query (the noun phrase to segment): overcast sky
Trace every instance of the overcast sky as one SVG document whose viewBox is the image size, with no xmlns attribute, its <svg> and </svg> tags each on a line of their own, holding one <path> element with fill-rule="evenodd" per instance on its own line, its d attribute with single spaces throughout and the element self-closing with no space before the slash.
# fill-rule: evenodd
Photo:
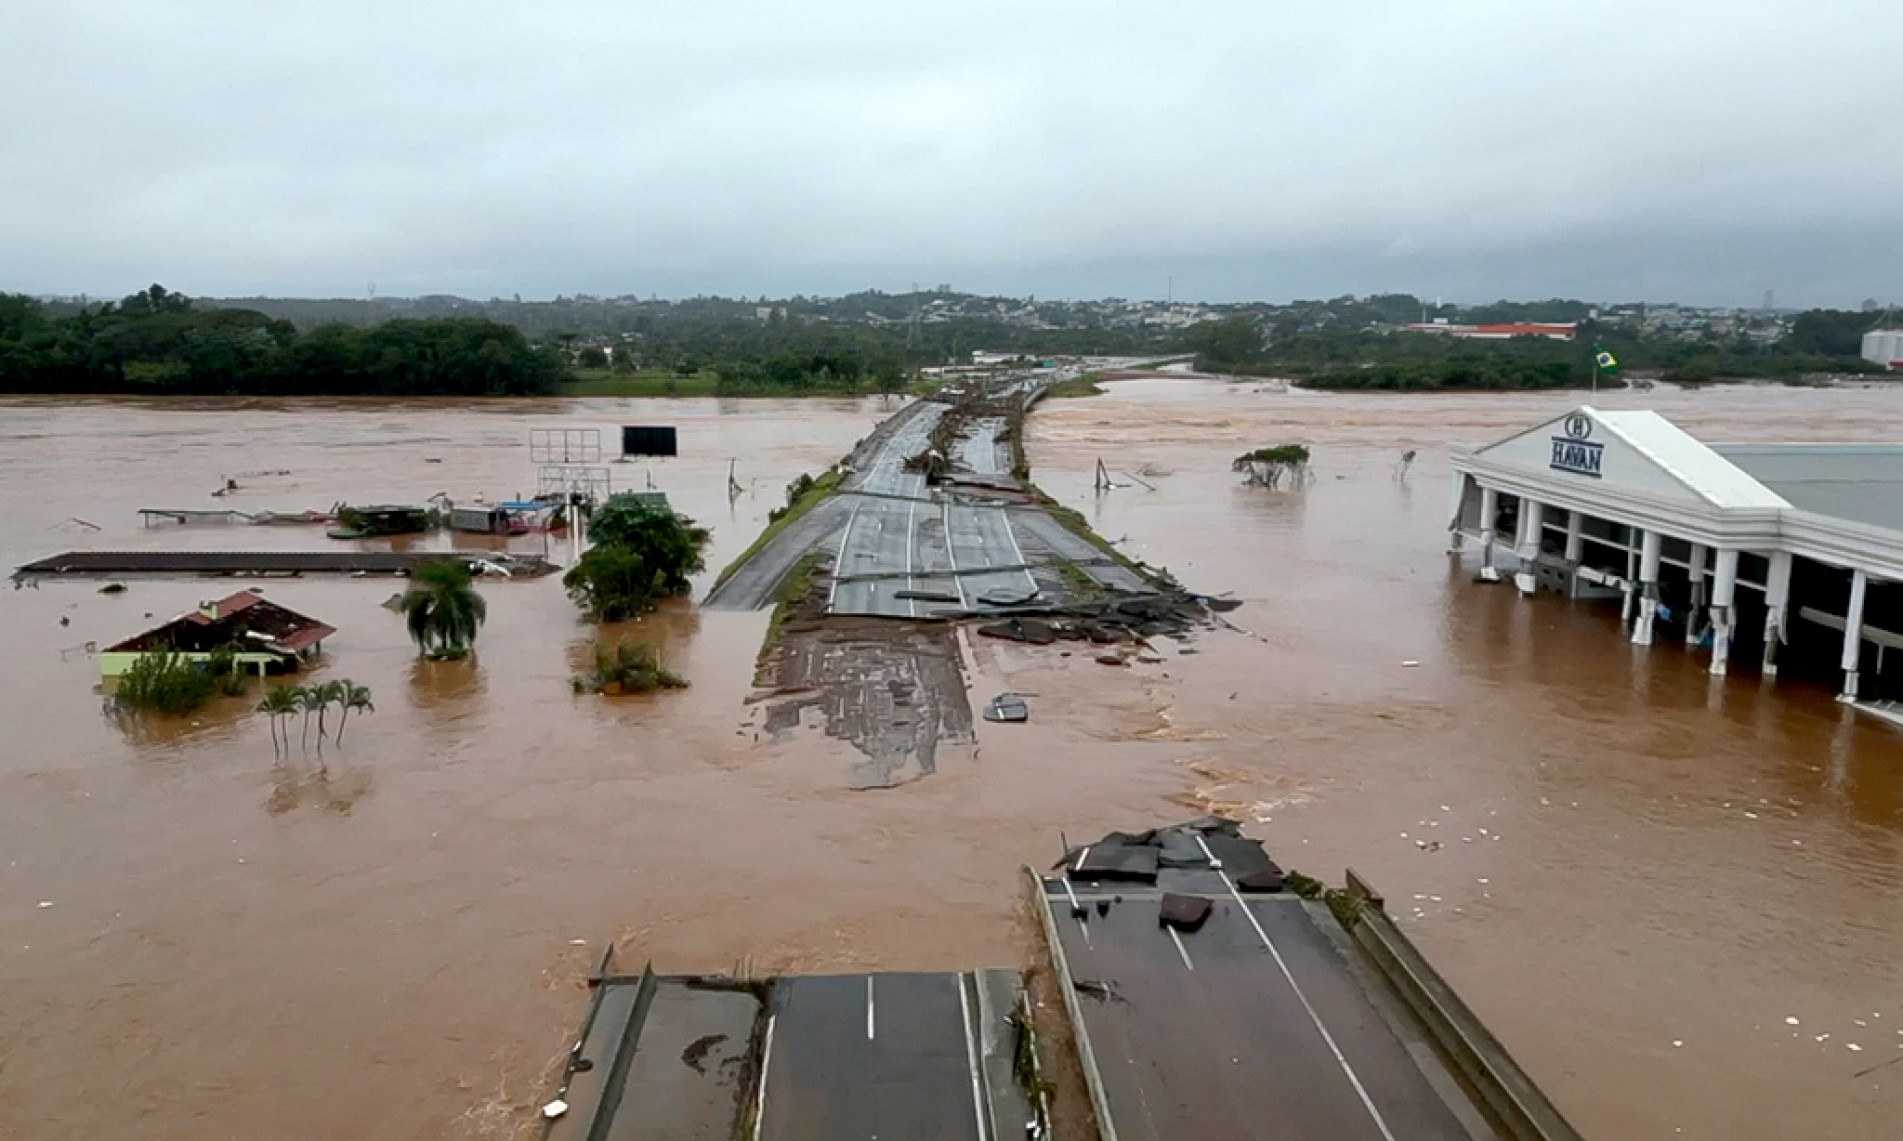
<svg viewBox="0 0 1903 1141">
<path fill-rule="evenodd" d="M 192 294 L 383 295 L 820 293 L 930 285 L 1023 295 L 1176 297 L 1218 300 L 1404 291 L 1467 301 L 1557 295 L 1730 304 L 1842 305 L 1903 299 L 1903 19 L 1894 0 L 1272 0 L 1116 2 L 835 0 L 829 3 L 597 0 L 0 0 L 0 289 L 115 296 L 155 280 Z"/>
</svg>

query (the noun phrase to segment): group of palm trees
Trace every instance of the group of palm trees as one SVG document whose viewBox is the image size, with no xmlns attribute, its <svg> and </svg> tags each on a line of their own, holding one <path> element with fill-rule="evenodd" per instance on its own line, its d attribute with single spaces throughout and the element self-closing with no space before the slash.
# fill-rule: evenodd
<svg viewBox="0 0 1903 1141">
<path fill-rule="evenodd" d="M 280 686 L 268 690 L 256 710 L 268 716 L 275 750 L 289 751 L 290 737 L 288 724 L 280 724 L 303 714 L 302 742 L 307 746 L 312 714 L 317 718 L 320 753 L 326 730 L 325 722 L 329 708 L 334 704 L 339 710 L 334 739 L 340 743 L 348 714 L 355 710 L 361 715 L 375 711 L 371 690 L 346 678 L 309 686 Z"/>
<path fill-rule="evenodd" d="M 435 660 L 466 657 L 487 614 L 484 600 L 473 588 L 471 570 L 461 562 L 430 563 L 413 572 L 411 587 L 401 599 L 408 630 L 422 655 Z M 308 748 L 312 716 L 316 717 L 319 752 L 327 732 L 328 709 L 336 705 L 339 714 L 333 738 L 340 743 L 349 713 L 374 713 L 371 690 L 346 678 L 309 686 L 279 686 L 266 691 L 256 710 L 269 718 L 274 748 L 288 754 L 291 735 L 288 720 L 302 715 L 301 743 Z"/>
</svg>

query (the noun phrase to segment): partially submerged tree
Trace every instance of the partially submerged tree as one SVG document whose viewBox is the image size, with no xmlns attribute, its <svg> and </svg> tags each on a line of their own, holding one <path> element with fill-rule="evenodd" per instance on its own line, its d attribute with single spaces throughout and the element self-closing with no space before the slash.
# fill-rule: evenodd
<svg viewBox="0 0 1903 1141">
<path fill-rule="evenodd" d="M 685 688 L 688 682 L 662 666 L 657 653 L 651 645 L 623 638 L 612 646 L 600 644 L 595 647 L 595 667 L 592 673 L 574 677 L 571 681 L 576 692 L 610 694 L 648 693 L 667 688 Z"/>
<path fill-rule="evenodd" d="M 169 646 L 160 646 L 141 655 L 118 679 L 113 695 L 113 702 L 123 708 L 152 710 L 174 715 L 192 712 L 208 702 L 217 690 L 217 680 L 212 674 Z"/>
<path fill-rule="evenodd" d="M 304 745 L 308 747 L 308 735 L 312 713 L 320 716 L 319 730 L 320 750 L 323 733 L 321 715 L 328 702 L 321 686 L 310 687 L 297 687 L 293 690 L 303 714 L 301 740 Z"/>
<path fill-rule="evenodd" d="M 415 571 L 401 604 L 409 634 L 418 647 L 420 655 L 436 660 L 462 658 L 471 651 L 478 632 L 486 617 L 486 602 L 475 589 L 470 569 L 458 560 L 427 563 Z"/>
<path fill-rule="evenodd" d="M 564 585 L 572 599 L 599 621 L 617 621 L 633 617 L 651 609 L 662 598 L 689 592 L 691 576 L 704 568 L 702 551 L 711 533 L 670 510 L 626 495 L 611 496 L 591 521 L 590 534 L 595 543 L 564 576 Z"/>
<path fill-rule="evenodd" d="M 1278 489 L 1286 478 L 1290 487 L 1298 486 L 1308 479 L 1309 449 L 1303 445 L 1283 445 L 1261 448 L 1239 455 L 1232 463 L 1232 471 L 1246 473 L 1248 485 Z"/>
<path fill-rule="evenodd" d="M 340 707 L 339 720 L 336 733 L 336 739 L 340 744 L 348 712 L 357 711 L 360 715 L 375 712 L 371 690 L 366 686 L 358 685 L 346 678 L 338 683 L 340 687 L 338 699 Z"/>
<path fill-rule="evenodd" d="M 301 690 L 297 687 L 279 686 L 267 690 L 257 707 L 257 711 L 267 716 L 272 733 L 274 751 L 279 748 L 281 733 L 283 750 L 288 751 L 288 726 L 280 728 L 280 722 L 298 713 L 302 708 Z"/>
</svg>

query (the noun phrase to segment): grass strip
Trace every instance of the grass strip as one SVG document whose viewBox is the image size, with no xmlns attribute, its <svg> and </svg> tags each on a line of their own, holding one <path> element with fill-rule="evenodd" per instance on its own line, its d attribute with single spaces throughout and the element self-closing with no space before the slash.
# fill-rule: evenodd
<svg viewBox="0 0 1903 1141">
<path fill-rule="evenodd" d="M 807 491 L 789 505 L 777 518 L 772 520 L 749 547 L 723 570 L 715 581 L 713 589 L 718 589 L 743 565 L 753 558 L 780 534 L 823 501 L 834 494 L 842 478 L 842 472 L 835 466 L 828 469 L 815 479 Z"/>
</svg>

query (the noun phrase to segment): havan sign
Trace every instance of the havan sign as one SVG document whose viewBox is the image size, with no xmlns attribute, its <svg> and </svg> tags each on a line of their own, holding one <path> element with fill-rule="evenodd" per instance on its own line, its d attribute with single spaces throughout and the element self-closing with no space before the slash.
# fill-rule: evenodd
<svg viewBox="0 0 1903 1141">
<path fill-rule="evenodd" d="M 1550 463 L 1551 469 L 1598 478 L 1602 476 L 1603 444 L 1590 439 L 1593 427 L 1592 418 L 1576 412 L 1564 420 L 1564 436 L 1552 436 Z"/>
</svg>

